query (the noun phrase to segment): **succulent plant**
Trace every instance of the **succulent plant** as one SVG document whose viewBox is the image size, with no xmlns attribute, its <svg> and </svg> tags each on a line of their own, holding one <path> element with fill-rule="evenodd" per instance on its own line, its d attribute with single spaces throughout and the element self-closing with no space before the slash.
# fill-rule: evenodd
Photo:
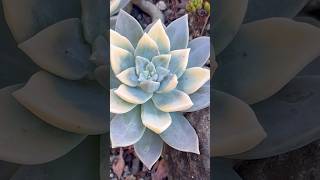
<svg viewBox="0 0 320 180">
<path fill-rule="evenodd" d="M 159 20 L 148 26 L 144 31 L 138 22 L 131 16 L 124 11 L 120 11 L 116 23 L 115 30 L 110 30 L 110 62 L 112 70 L 110 76 L 111 80 L 110 99 L 110 111 L 115 114 L 110 124 L 110 134 L 112 147 L 122 147 L 133 145 L 137 155 L 149 169 L 159 158 L 161 154 L 164 142 L 175 149 L 186 152 L 199 153 L 199 146 L 197 134 L 182 113 L 196 111 L 209 106 L 209 86 L 210 70 L 201 67 L 207 62 L 210 55 L 210 42 L 209 37 L 199 37 L 189 42 L 188 16 L 186 15 L 172 22 L 167 27 Z"/>
<path fill-rule="evenodd" d="M 107 91 L 105 87 L 107 82 L 107 44 L 105 34 L 108 30 L 106 20 L 109 16 L 106 8 L 107 2 L 103 0 L 72 0 L 68 1 L 36 0 L 21 1 L 17 0 L 3 0 L 2 5 L 6 21 L 19 48 L 41 69 L 33 75 L 26 83 L 11 85 L 0 90 L 0 122 L 1 132 L 0 142 L 1 146 L 0 155 L 0 160 L 21 165 L 11 179 L 21 180 L 25 178 L 36 179 L 76 179 L 80 180 L 99 179 L 100 166 L 107 162 L 104 154 L 107 150 L 107 143 L 106 134 L 109 129 L 109 118 L 107 110 Z M 101 168 L 101 178 L 106 177 L 107 168 Z"/>
<path fill-rule="evenodd" d="M 319 110 L 318 91 L 319 75 L 311 77 L 310 74 L 299 75 L 298 73 L 306 66 L 320 55 L 320 29 L 310 24 L 295 21 L 291 19 L 301 10 L 306 1 L 292 1 L 284 3 L 279 1 L 243 0 L 239 1 L 223 0 L 217 0 L 212 4 L 215 12 L 213 42 L 217 61 L 219 66 L 213 77 L 213 104 L 214 124 L 211 128 L 211 152 L 216 170 L 227 172 L 231 179 L 240 179 L 232 169 L 232 163 L 222 161 L 226 159 L 258 159 L 273 156 L 299 148 L 311 142 L 320 137 L 320 124 L 316 117 Z M 217 179 L 224 179 L 227 174 L 216 172 Z M 228 12 L 234 12 L 231 17 Z"/>
</svg>

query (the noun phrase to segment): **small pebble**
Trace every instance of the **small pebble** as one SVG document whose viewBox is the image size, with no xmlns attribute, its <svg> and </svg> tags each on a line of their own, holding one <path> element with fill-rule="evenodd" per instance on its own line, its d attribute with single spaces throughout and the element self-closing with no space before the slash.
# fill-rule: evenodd
<svg viewBox="0 0 320 180">
<path fill-rule="evenodd" d="M 155 5 L 162 11 L 163 11 L 167 9 L 167 7 L 164 1 L 160 1 Z"/>
</svg>

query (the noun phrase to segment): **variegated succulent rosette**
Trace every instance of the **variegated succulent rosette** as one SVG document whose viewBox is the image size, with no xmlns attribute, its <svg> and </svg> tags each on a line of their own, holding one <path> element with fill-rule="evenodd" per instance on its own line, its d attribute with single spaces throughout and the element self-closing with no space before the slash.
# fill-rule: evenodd
<svg viewBox="0 0 320 180">
<path fill-rule="evenodd" d="M 110 125 L 110 135 L 112 147 L 124 147 L 133 145 L 137 155 L 144 164 L 150 169 L 154 163 L 158 160 L 161 155 L 164 142 L 177 150 L 199 154 L 199 146 L 198 137 L 194 129 L 182 113 L 196 111 L 208 107 L 210 103 L 210 89 L 209 85 L 210 73 L 209 69 L 201 67 L 208 61 L 210 54 L 210 37 L 199 37 L 189 42 L 188 16 L 186 15 L 174 21 L 166 27 L 160 20 L 153 23 L 143 30 L 138 21 L 124 11 L 120 11 L 116 23 L 115 30 L 110 30 L 110 62 L 111 66 L 110 75 L 111 81 L 110 88 L 110 110 L 114 115 Z"/>
</svg>

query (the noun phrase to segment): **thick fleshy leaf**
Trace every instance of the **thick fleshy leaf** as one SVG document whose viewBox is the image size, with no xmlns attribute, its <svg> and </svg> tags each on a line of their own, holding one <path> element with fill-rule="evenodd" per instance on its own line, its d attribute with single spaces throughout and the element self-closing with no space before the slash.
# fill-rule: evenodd
<svg viewBox="0 0 320 180">
<path fill-rule="evenodd" d="M 145 131 L 145 127 L 142 123 L 141 116 L 141 110 L 140 106 L 137 106 L 137 107 L 130 111 L 130 112 L 123 114 L 119 114 L 114 117 L 111 121 L 110 126 L 110 132 L 111 144 L 113 148 L 118 147 L 124 147 L 129 146 L 139 141 L 143 135 L 144 131 Z"/>
<path fill-rule="evenodd" d="M 143 125 L 150 129 L 154 132 L 158 134 L 162 133 L 165 130 L 170 126 L 172 121 L 169 113 L 160 111 L 160 110 L 155 107 L 151 99 L 141 106 L 141 117 Z"/>
<path fill-rule="evenodd" d="M 121 114 L 126 113 L 132 110 L 136 105 L 137 104 L 132 104 L 125 101 L 120 98 L 114 93 L 114 89 L 111 89 L 110 92 L 110 112 L 112 113 Z"/>
<path fill-rule="evenodd" d="M 214 169 L 214 172 L 212 177 L 211 178 L 211 179 L 216 180 L 242 180 L 242 179 L 236 172 L 233 168 L 233 164 L 231 160 L 225 159 L 216 158 L 212 158 L 210 159 L 211 163 L 211 170 Z"/>
<path fill-rule="evenodd" d="M 51 161 L 64 155 L 80 143 L 86 136 L 67 132 L 49 125 L 36 117 L 17 102 L 11 94 L 13 92 L 20 88 L 21 84 L 15 86 L 11 86 L 0 90 L 0 112 L 1 116 L 0 121 L 1 124 L 0 129 L 0 142 L 1 146 L 0 151 L 0 159 L 10 162 L 22 164 L 36 164 Z"/>
<path fill-rule="evenodd" d="M 259 21 L 244 25 L 234 40 L 223 53 L 218 56 L 219 67 L 215 73 L 215 79 L 214 84 L 216 89 L 229 93 L 241 99 L 250 104 L 256 103 L 269 97 L 278 91 L 294 77 L 305 66 L 320 55 L 320 30 L 314 26 L 282 18 L 273 18 Z"/>
<path fill-rule="evenodd" d="M 245 16 L 247 8 L 248 0 L 239 0 L 235 1 L 231 0 L 217 0 L 213 1 L 213 6 L 215 14 L 214 23 L 215 25 L 213 29 L 213 41 L 215 52 L 217 55 L 221 53 L 229 44 L 233 39 L 239 30 Z"/>
<path fill-rule="evenodd" d="M 90 180 L 98 180 L 99 178 L 99 142 L 99 136 L 89 136 L 86 140 L 73 150 L 69 153 L 61 158 L 51 162 L 43 164 L 30 166 L 24 166 L 20 167 L 13 177 L 9 180 Z"/>
<path fill-rule="evenodd" d="M 121 82 L 127 85 L 132 87 L 136 87 L 137 86 L 139 82 L 138 83 L 138 78 L 136 74 L 136 68 L 134 67 L 130 67 L 132 68 L 129 68 L 123 71 L 116 76 Z"/>
<path fill-rule="evenodd" d="M 168 35 L 167 35 L 165 30 L 160 19 L 157 21 L 156 21 L 148 32 L 149 37 L 155 41 L 158 47 L 160 54 L 164 54 L 169 53 L 170 49 L 170 41 Z"/>
<path fill-rule="evenodd" d="M 163 146 L 163 142 L 159 136 L 159 135 L 154 133 L 151 131 L 147 129 L 146 129 L 141 139 L 135 144 L 134 145 L 134 149 L 136 154 L 146 167 L 150 170 L 155 162 L 160 158 L 162 152 Z"/>
<path fill-rule="evenodd" d="M 302 9 L 310 0 L 280 0 L 282 1 L 274 0 L 263 1 L 259 0 L 249 0 L 247 11 L 245 19 L 245 22 L 249 22 L 272 17 L 287 17 L 291 18 L 297 15 Z"/>
<path fill-rule="evenodd" d="M 188 121 L 182 114 L 178 113 L 170 113 L 171 119 L 172 117 L 172 122 L 170 126 L 162 133 L 161 132 L 160 136 L 164 142 L 175 149 L 180 150 L 178 151 L 190 152 L 198 154 L 200 154 L 199 147 L 199 142 L 198 137 L 196 132 L 189 122 Z"/>
<path fill-rule="evenodd" d="M 320 138 L 320 121 L 319 123 L 320 109 L 319 103 L 320 101 L 320 76 L 306 76 L 304 77 L 298 77 L 294 79 L 279 92 L 270 98 L 254 105 L 252 107 L 256 114 L 259 121 L 266 131 L 268 136 L 264 141 L 254 148 L 246 152 L 239 155 L 235 155 L 234 158 L 245 159 L 253 159 L 269 157 L 294 150 L 304 146 Z"/>
<path fill-rule="evenodd" d="M 126 37 L 132 44 L 135 48 L 137 46 L 138 42 L 143 35 L 144 32 L 138 21 L 130 15 L 124 11 L 122 10 L 120 10 L 119 14 L 117 17 L 116 27 L 115 28 L 116 32 L 117 32 Z"/>
<path fill-rule="evenodd" d="M 116 75 L 127 69 L 131 67 L 134 67 L 134 56 L 128 51 L 118 47 L 111 45 L 110 46 L 110 63 L 113 71 Z"/>
<path fill-rule="evenodd" d="M 211 147 L 211 155 L 216 156 L 222 156 L 236 154 L 241 153 L 253 148 L 258 144 L 266 137 L 266 133 L 257 120 L 256 116 L 252 109 L 246 104 L 237 98 L 232 96 L 225 93 L 214 90 L 213 93 L 214 98 L 213 105 L 213 111 L 215 120 L 211 127 L 212 134 L 210 139 Z"/>
<path fill-rule="evenodd" d="M 67 79 L 80 79 L 88 73 L 90 62 L 89 63 L 90 50 L 89 46 L 86 45 L 82 37 L 81 24 L 79 19 L 68 19 L 57 23 L 43 30 L 34 36 L 23 43 L 19 44 L 19 48 L 23 50 L 32 60 L 42 68 L 52 73 Z"/>
<path fill-rule="evenodd" d="M 139 86 L 142 89 L 146 92 L 148 93 L 152 93 L 158 90 L 160 85 L 160 83 L 158 82 L 153 81 L 149 80 L 144 80 L 146 81 L 141 82 Z"/>
<path fill-rule="evenodd" d="M 169 76 L 170 71 L 167 69 L 160 66 L 161 67 L 157 67 L 156 69 L 158 77 L 156 80 L 158 81 L 156 82 L 161 82 L 168 74 Z"/>
<path fill-rule="evenodd" d="M 90 57 L 90 60 L 95 63 L 95 64 L 99 66 L 100 65 L 106 65 L 108 62 L 109 56 L 107 44 L 107 40 L 102 36 L 98 36 L 95 40 L 92 45 L 92 53 Z"/>
<path fill-rule="evenodd" d="M 124 100 L 130 103 L 137 104 L 142 104 L 149 100 L 152 96 L 152 94 L 150 93 L 148 93 L 139 88 L 135 88 L 127 86 L 123 84 L 119 86 L 119 88 L 114 91 L 116 95 L 117 95 Z"/>
<path fill-rule="evenodd" d="M 113 7 L 111 8 L 110 6 L 110 16 L 113 15 L 119 11 L 120 9 L 125 8 L 125 6 L 132 0 L 112 0 L 110 1 L 110 5 L 113 4 L 111 5 L 116 6 L 115 8 Z M 112 1 L 120 1 L 118 2 L 120 3 L 116 2 L 112 4 Z"/>
<path fill-rule="evenodd" d="M 125 37 L 121 35 L 117 32 L 113 30 L 110 30 L 110 44 L 114 45 L 115 46 L 119 47 L 128 51 L 132 53 L 133 55 L 134 51 L 134 48 L 129 40 Z"/>
<path fill-rule="evenodd" d="M 145 70 L 146 66 L 148 65 L 150 61 L 147 59 L 143 57 L 137 56 L 136 56 L 135 60 L 136 74 L 138 74 L 138 75 Z"/>
<path fill-rule="evenodd" d="M 187 68 L 196 67 L 202 67 L 208 60 L 210 56 L 210 37 L 199 37 L 195 39 L 191 40 L 188 46 L 191 50 L 190 51 L 188 63 Z"/>
<path fill-rule="evenodd" d="M 177 86 L 177 89 L 181 90 L 188 94 L 191 94 L 195 92 L 205 84 L 210 78 L 210 70 L 203 68 L 198 67 L 194 67 L 186 70 L 182 76 L 180 77 L 179 82 Z"/>
<path fill-rule="evenodd" d="M 110 78 L 109 76 L 110 84 L 110 89 L 117 88 L 122 84 L 116 77 L 111 69 L 110 71 L 109 69 Z"/>
<path fill-rule="evenodd" d="M 160 94 L 156 93 L 152 98 L 153 101 L 156 107 L 161 110 L 165 112 L 170 112 L 183 111 L 189 109 L 193 104 L 189 96 L 185 93 L 181 91 L 175 89 L 167 93 L 162 93 Z"/>
<path fill-rule="evenodd" d="M 96 68 L 94 72 L 94 76 L 97 81 L 98 81 L 100 85 L 104 87 L 105 89 L 109 89 L 109 79 L 107 78 L 110 78 L 110 82 L 111 80 L 112 82 L 111 77 L 108 77 L 108 71 L 107 66 L 100 66 Z"/>
<path fill-rule="evenodd" d="M 140 56 L 146 58 L 150 60 L 155 56 L 158 56 L 159 54 L 159 50 L 157 45 L 155 41 L 151 39 L 149 35 L 145 33 L 141 38 L 138 43 L 136 48 L 135 51 L 134 55 L 136 56 Z"/>
<path fill-rule="evenodd" d="M 73 81 L 62 79 L 42 71 L 33 75 L 26 85 L 21 89 L 13 93 L 14 97 L 25 107 L 44 121 L 52 125 L 65 130 L 82 134 L 101 134 L 107 131 L 109 123 L 107 123 L 108 114 L 106 110 L 107 105 L 106 98 L 106 90 L 96 83 L 91 81 Z"/>
<path fill-rule="evenodd" d="M 187 48 L 189 41 L 189 29 L 188 20 L 188 16 L 187 14 L 183 16 L 170 23 L 166 29 L 166 31 L 170 41 L 171 51 L 180 49 L 184 49 Z"/>
<path fill-rule="evenodd" d="M 107 29 L 108 26 L 107 23 L 109 16 L 108 12 L 106 10 L 107 5 L 107 1 L 105 0 L 81 0 L 81 13 L 82 17 L 81 18 L 83 27 L 84 35 L 86 41 L 92 44 L 99 35 L 103 35 Z"/>
<path fill-rule="evenodd" d="M 121 0 L 110 0 L 110 16 L 112 16 L 115 12 L 116 11 L 120 4 Z"/>
<path fill-rule="evenodd" d="M 168 68 L 169 66 L 170 61 L 171 57 L 171 54 L 161 54 L 161 55 L 153 57 L 152 59 L 152 63 L 156 66 L 154 67 L 159 67 Z"/>
<path fill-rule="evenodd" d="M 198 90 L 194 93 L 189 95 L 189 96 L 193 103 L 193 106 L 185 111 L 186 112 L 191 112 L 200 110 L 205 108 L 209 106 L 210 104 L 210 85 L 211 84 L 207 83 L 204 85 Z"/>
<path fill-rule="evenodd" d="M 161 83 L 159 88 L 157 92 L 160 93 L 165 93 L 170 91 L 174 89 L 175 89 L 178 84 L 178 79 L 176 75 L 174 74 L 169 74 L 169 75 L 165 77 Z"/>
<path fill-rule="evenodd" d="M 5 17 L 7 22 L 16 41 L 20 43 L 27 40 L 40 31 L 51 25 L 63 20 L 70 18 L 75 18 L 80 17 L 81 11 L 81 6 L 79 0 L 71 0 L 67 1 L 63 0 L 54 0 L 56 1 L 48 0 L 26 0 L 22 1 L 18 0 L 3 0 L 2 2 L 4 10 Z"/>
<path fill-rule="evenodd" d="M 171 71 L 169 72 L 176 74 L 178 78 L 183 74 L 186 69 L 188 62 L 189 57 L 190 49 L 179 49 L 181 50 L 170 51 L 171 57 L 168 69 Z"/>
</svg>

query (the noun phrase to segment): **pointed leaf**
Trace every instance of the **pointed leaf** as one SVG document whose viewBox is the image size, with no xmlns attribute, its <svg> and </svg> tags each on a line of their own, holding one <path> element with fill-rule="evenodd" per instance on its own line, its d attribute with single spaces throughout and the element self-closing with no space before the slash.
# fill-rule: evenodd
<svg viewBox="0 0 320 180">
<path fill-rule="evenodd" d="M 1 116 L 0 121 L 1 124 L 0 129 L 0 142 L 1 146 L 0 151 L 0 159 L 10 162 L 22 164 L 36 164 L 51 161 L 64 155 L 80 143 L 86 136 L 67 132 L 49 125 L 36 117 L 17 102 L 11 94 L 13 92 L 20 88 L 21 84 L 15 86 L 11 86 L 0 90 L 0 112 Z"/>
<path fill-rule="evenodd" d="M 178 78 L 183 74 L 186 69 L 188 62 L 189 55 L 190 49 L 182 49 L 180 50 L 170 51 L 171 57 L 169 65 L 169 68 L 170 72 L 176 74 Z"/>
<path fill-rule="evenodd" d="M 110 16 L 112 16 L 115 12 L 116 11 L 120 4 L 121 0 L 110 0 Z"/>
<path fill-rule="evenodd" d="M 139 86 L 140 88 L 141 86 L 141 89 L 148 93 L 152 93 L 158 90 L 160 85 L 160 83 L 159 82 L 155 82 L 150 80 L 146 80 L 146 81 L 141 82 Z"/>
<path fill-rule="evenodd" d="M 261 142 L 266 136 L 265 132 L 259 123 L 254 113 L 250 107 L 246 104 L 237 98 L 219 91 L 214 90 L 213 93 L 213 107 L 214 105 L 213 112 L 215 115 L 215 123 L 212 123 L 211 130 L 212 132 L 210 141 L 211 145 L 211 154 L 214 156 L 222 156 L 241 153 L 251 149 Z"/>
<path fill-rule="evenodd" d="M 149 100 L 152 96 L 152 94 L 150 93 L 148 93 L 139 88 L 135 88 L 127 86 L 123 84 L 119 86 L 119 88 L 114 91 L 116 95 L 117 95 L 124 100 L 130 103 L 137 104 L 142 104 Z"/>
<path fill-rule="evenodd" d="M 158 81 L 156 82 L 161 82 L 164 78 L 168 76 L 170 72 L 169 70 L 160 66 L 161 67 L 157 67 L 156 69 L 158 77 L 156 80 Z"/>
<path fill-rule="evenodd" d="M 160 54 L 165 54 L 169 52 L 170 50 L 170 41 L 168 35 L 167 35 L 165 30 L 160 19 L 157 21 L 156 21 L 148 32 L 149 37 L 155 41 L 159 49 Z"/>
<path fill-rule="evenodd" d="M 97 37 L 104 34 L 108 27 L 107 22 L 109 14 L 106 10 L 107 5 L 107 1 L 105 0 L 81 0 L 81 15 L 82 15 L 81 19 L 83 27 L 84 34 L 85 40 L 91 44 L 92 44 Z"/>
<path fill-rule="evenodd" d="M 186 112 L 191 112 L 196 111 L 209 107 L 210 103 L 210 85 L 211 84 L 207 83 L 198 90 L 194 93 L 189 95 L 189 96 L 193 103 L 193 106 L 185 111 Z"/>
<path fill-rule="evenodd" d="M 71 0 L 67 1 L 63 0 L 57 0 L 53 1 L 49 0 L 27 0 L 23 1 L 17 0 L 3 0 L 2 2 L 5 16 L 6 20 L 15 39 L 19 43 L 25 41 L 33 36 L 40 31 L 51 25 L 63 20 L 70 18 L 76 18 L 80 17 L 81 13 L 81 6 L 79 0 Z"/>
<path fill-rule="evenodd" d="M 158 134 L 162 133 L 165 130 L 170 126 L 171 122 L 171 118 L 169 113 L 163 112 L 159 110 L 156 108 L 151 100 L 150 100 L 141 106 L 141 116 L 142 122 L 144 125 L 145 126 L 154 132 Z"/>
<path fill-rule="evenodd" d="M 76 148 L 66 155 L 54 161 L 47 163 L 38 165 L 30 166 L 24 166 L 20 167 L 13 177 L 9 180 L 72 180 L 99 180 L 99 136 L 90 136 Z"/>
<path fill-rule="evenodd" d="M 205 65 L 205 64 L 208 60 L 210 56 L 210 37 L 199 37 L 195 39 L 194 39 L 189 43 L 188 48 L 192 49 L 190 51 L 189 57 L 188 64 L 187 68 L 196 67 L 201 67 Z"/>
<path fill-rule="evenodd" d="M 252 159 L 268 157 L 288 152 L 302 147 L 320 138 L 320 121 L 319 123 L 320 109 L 319 103 L 320 101 L 320 76 L 306 76 L 304 77 L 298 77 L 294 79 L 279 92 L 270 98 L 252 106 L 261 124 L 269 136 L 261 143 L 253 149 L 239 155 L 233 156 L 238 159 Z"/>
<path fill-rule="evenodd" d="M 259 21 L 244 25 L 232 43 L 223 53 L 218 56 L 219 67 L 215 73 L 215 79 L 214 84 L 216 89 L 229 93 L 241 99 L 250 104 L 256 103 L 269 97 L 278 91 L 294 77 L 305 66 L 320 55 L 320 30 L 314 26 L 282 18 L 273 18 Z"/>
<path fill-rule="evenodd" d="M 136 48 L 135 51 L 134 55 L 136 56 L 140 56 L 146 58 L 150 60 L 155 56 L 158 56 L 159 54 L 159 50 L 157 45 L 154 40 L 153 41 L 149 35 L 145 33 L 141 38 L 138 43 Z"/>
<path fill-rule="evenodd" d="M 122 10 L 120 10 L 119 14 L 117 17 L 117 19 L 115 28 L 116 32 L 117 32 L 126 37 L 132 44 L 135 48 L 137 46 L 138 42 L 143 35 L 143 30 L 138 21 L 130 15 L 124 11 Z"/>
<path fill-rule="evenodd" d="M 136 87 L 138 84 L 138 78 L 136 74 L 136 68 L 134 67 L 130 67 L 132 68 L 129 68 L 123 71 L 116 76 L 121 82 L 127 85 L 132 87 Z"/>
<path fill-rule="evenodd" d="M 99 66 L 100 65 L 106 65 L 108 62 L 109 56 L 107 44 L 107 40 L 102 36 L 98 36 L 95 40 L 92 45 L 92 53 L 90 57 L 90 60 L 95 63 L 95 64 Z"/>
<path fill-rule="evenodd" d="M 138 75 L 145 70 L 146 66 L 148 65 L 150 61 L 147 59 L 143 57 L 137 56 L 136 56 L 135 60 L 136 74 Z"/>
<path fill-rule="evenodd" d="M 194 67 L 186 70 L 182 76 L 180 77 L 179 82 L 177 86 L 177 89 L 181 90 L 188 94 L 191 94 L 195 92 L 205 84 L 210 78 L 210 70 L 198 67 Z"/>
<path fill-rule="evenodd" d="M 154 95 L 152 98 L 153 101 L 156 107 L 161 110 L 165 112 L 170 112 L 183 111 L 190 108 L 193 104 L 189 96 L 183 92 L 175 89 L 167 93 L 158 94 L 154 94 Z"/>
<path fill-rule="evenodd" d="M 213 1 L 213 6 L 214 10 L 212 11 L 216 12 L 215 16 L 214 21 L 215 26 L 213 30 L 213 41 L 215 52 L 217 55 L 221 53 L 229 44 L 233 39 L 239 30 L 245 16 L 247 8 L 248 0 L 239 0 L 235 1 L 231 0 L 215 0 L 217 1 Z"/>
<path fill-rule="evenodd" d="M 111 69 L 109 71 L 110 78 L 109 76 L 110 84 L 110 89 L 118 88 L 122 83 L 118 80 Z"/>
<path fill-rule="evenodd" d="M 170 113 L 171 119 L 172 117 L 172 122 L 170 126 L 162 133 L 160 135 L 163 141 L 173 148 L 179 150 L 179 151 L 190 152 L 198 154 L 200 154 L 199 147 L 199 142 L 197 134 L 193 127 L 192 127 L 188 121 L 182 114 L 178 113 Z"/>
<path fill-rule="evenodd" d="M 157 67 L 162 66 L 160 67 L 167 68 L 169 67 L 170 60 L 171 58 L 171 54 L 161 54 L 161 55 L 153 57 L 152 59 L 152 63 Z"/>
<path fill-rule="evenodd" d="M 126 69 L 131 68 L 129 67 L 134 67 L 134 56 L 128 51 L 118 47 L 111 45 L 110 46 L 110 63 L 113 71 L 116 75 L 120 73 Z"/>
<path fill-rule="evenodd" d="M 115 14 L 116 13 L 121 9 L 125 8 L 126 6 L 131 0 L 112 0 L 109 2 L 115 1 L 120 1 L 119 4 L 116 2 L 114 6 L 117 5 L 116 9 L 112 8 L 113 9 L 110 8 L 110 16 Z M 112 9 L 113 11 L 111 11 Z"/>
<path fill-rule="evenodd" d="M 150 171 L 151 169 L 154 164 L 160 157 L 162 152 L 163 146 L 163 142 L 159 136 L 159 135 L 154 133 L 151 131 L 147 129 L 146 129 L 141 139 L 135 144 L 134 145 L 134 149 L 136 154 L 139 158 Z"/>
<path fill-rule="evenodd" d="M 130 53 L 134 53 L 134 48 L 129 40 L 125 37 L 121 35 L 117 32 L 113 30 L 110 30 L 110 44 L 121 48 L 126 50 L 130 52 Z"/>
<path fill-rule="evenodd" d="M 120 98 L 114 93 L 114 89 L 111 89 L 110 92 L 110 112 L 112 113 L 121 114 L 126 113 L 132 110 L 136 105 L 137 104 L 132 104 L 125 101 Z"/>
<path fill-rule="evenodd" d="M 78 19 L 68 19 L 57 23 L 43 30 L 34 36 L 23 43 L 19 44 L 19 48 L 23 50 L 32 60 L 42 68 L 52 73 L 67 79 L 75 80 L 76 79 L 80 79 L 85 76 L 88 72 L 90 63 L 89 60 L 90 53 L 90 49 L 83 41 L 81 29 L 80 20 Z"/>
<path fill-rule="evenodd" d="M 65 130 L 82 134 L 101 134 L 106 132 L 108 128 L 106 106 L 107 108 L 106 95 L 106 90 L 94 82 L 88 81 L 71 81 L 56 77 L 48 73 L 41 71 L 32 76 L 26 85 L 21 89 L 13 93 L 15 98 L 25 107 L 44 121 L 52 125 Z"/>
<path fill-rule="evenodd" d="M 180 49 L 184 49 L 187 48 L 189 41 L 189 29 L 188 20 L 188 16 L 187 14 L 183 16 L 170 23 L 166 29 L 167 34 L 170 40 L 171 51 Z"/>
<path fill-rule="evenodd" d="M 108 75 L 107 66 L 100 66 L 96 68 L 94 72 L 95 79 L 99 82 L 99 84 L 103 86 L 105 89 L 109 89 L 109 83 L 108 85 L 109 79 L 107 78 L 110 78 L 110 81 L 112 81 L 111 79 L 112 77 L 108 77 Z"/>
<path fill-rule="evenodd" d="M 159 88 L 157 92 L 158 93 L 165 93 L 169 92 L 174 89 L 175 89 L 178 84 L 178 79 L 176 75 L 174 74 L 169 74 L 169 75 L 165 77 L 161 83 Z"/>
<path fill-rule="evenodd" d="M 110 132 L 111 144 L 113 148 L 118 147 L 124 147 L 129 146 L 139 141 L 144 133 L 145 129 L 144 125 L 142 123 L 140 106 L 137 106 L 137 107 L 130 111 L 130 112 L 123 114 L 119 114 L 114 117 L 111 121 L 110 126 Z"/>
</svg>

